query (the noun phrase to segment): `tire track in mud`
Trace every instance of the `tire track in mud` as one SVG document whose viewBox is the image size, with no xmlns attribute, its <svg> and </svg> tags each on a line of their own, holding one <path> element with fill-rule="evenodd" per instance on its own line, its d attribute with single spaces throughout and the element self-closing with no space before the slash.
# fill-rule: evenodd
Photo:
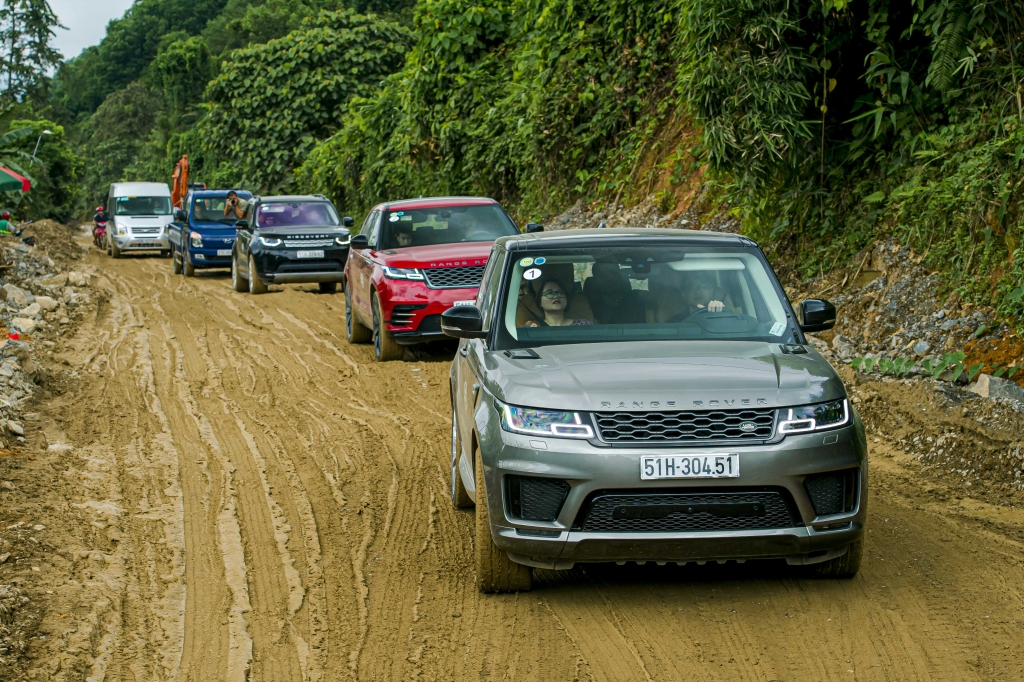
<svg viewBox="0 0 1024 682">
<path fill-rule="evenodd" d="M 1018 643 L 1024 638 L 1024 562 L 1017 547 L 968 516 L 920 506 L 913 480 L 903 481 L 893 467 L 874 467 L 867 552 L 862 574 L 849 582 L 801 580 L 786 567 L 762 564 L 692 567 L 580 567 L 568 572 L 539 572 L 535 592 L 484 597 L 475 590 L 471 515 L 448 504 L 448 355 L 416 353 L 416 362 L 375 363 L 369 347 L 346 344 L 342 298 L 292 286 L 257 297 L 232 292 L 224 274 L 172 278 L 167 260 L 132 258 L 113 261 L 95 258 L 115 281 L 112 310 L 89 332 L 97 345 L 89 362 L 101 372 L 89 409 L 113 416 L 96 434 L 76 433 L 79 448 L 105 447 L 116 453 L 127 529 L 115 555 L 138 586 L 139 596 L 109 606 L 96 650 L 114 651 L 102 658 L 106 679 L 172 679 L 177 656 L 182 679 L 323 680 L 479 680 L 817 679 L 836 680 L 1014 679 L 1024 677 Z M 165 585 L 152 578 L 175 573 L 174 542 L 184 547 L 182 577 Z M 162 479 L 172 459 L 180 484 L 181 506 L 174 507 L 174 487 Z M 175 603 L 185 631 L 176 651 L 173 641 Z M 182 540 L 175 540 L 170 517 L 177 515 Z M 184 582 L 184 602 L 172 598 Z"/>
</svg>

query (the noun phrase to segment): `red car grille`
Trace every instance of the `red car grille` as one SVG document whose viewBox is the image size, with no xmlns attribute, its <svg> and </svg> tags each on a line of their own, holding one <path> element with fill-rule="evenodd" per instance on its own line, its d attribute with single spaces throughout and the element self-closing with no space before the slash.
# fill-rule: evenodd
<svg viewBox="0 0 1024 682">
<path fill-rule="evenodd" d="M 485 266 L 469 266 L 467 267 L 426 269 L 423 271 L 429 287 L 435 289 L 458 288 L 475 288 L 480 286 Z"/>
</svg>

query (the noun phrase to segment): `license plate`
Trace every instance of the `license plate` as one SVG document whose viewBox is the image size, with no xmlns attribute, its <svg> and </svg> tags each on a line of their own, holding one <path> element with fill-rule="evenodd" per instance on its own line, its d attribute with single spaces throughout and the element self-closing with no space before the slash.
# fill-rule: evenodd
<svg viewBox="0 0 1024 682">
<path fill-rule="evenodd" d="M 453 306 L 475 306 L 475 299 L 471 300 L 454 301 Z"/>
<path fill-rule="evenodd" d="M 324 258 L 324 250 L 307 250 L 305 251 L 297 251 L 296 256 L 298 258 Z"/>
<path fill-rule="evenodd" d="M 231 256 L 233 250 L 229 249 L 218 249 L 216 255 L 219 256 Z"/>
<path fill-rule="evenodd" d="M 692 455 L 662 456 L 649 456 L 641 458 L 640 471 L 641 480 L 704 478 L 726 478 L 739 476 L 739 454 L 716 455 L 694 454 Z"/>
</svg>

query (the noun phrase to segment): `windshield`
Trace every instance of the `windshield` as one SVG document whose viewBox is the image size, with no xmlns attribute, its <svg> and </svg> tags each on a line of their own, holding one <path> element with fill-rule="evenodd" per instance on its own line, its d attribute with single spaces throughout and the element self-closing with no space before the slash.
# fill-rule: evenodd
<svg viewBox="0 0 1024 682">
<path fill-rule="evenodd" d="M 499 237 L 518 233 L 516 226 L 502 209 L 497 204 L 451 207 L 435 207 L 388 212 L 384 217 L 379 249 L 394 249 L 413 246 L 422 246 L 466 242 L 480 242 L 493 241 Z"/>
<path fill-rule="evenodd" d="M 230 211 L 225 215 L 226 196 L 220 197 L 203 196 L 195 198 L 193 202 L 192 214 L 194 222 L 217 222 L 233 226 L 238 219 L 236 212 Z M 245 194 L 238 196 L 242 209 L 252 196 Z"/>
<path fill-rule="evenodd" d="M 546 344 L 649 340 L 687 340 L 694 339 L 761 340 L 778 343 L 795 343 L 792 325 L 788 324 L 787 309 L 776 288 L 773 277 L 755 249 L 743 247 L 678 246 L 625 246 L 614 248 L 577 248 L 518 258 L 508 273 L 508 296 L 499 315 L 499 344 L 515 347 L 541 346 Z"/>
<path fill-rule="evenodd" d="M 341 224 L 337 213 L 332 205 L 323 201 L 313 202 L 263 203 L 257 208 L 255 222 L 257 228 L 301 227 L 310 226 L 337 226 Z"/>
<path fill-rule="evenodd" d="M 128 196 L 128 197 L 115 197 L 115 215 L 124 216 L 159 216 L 172 214 L 170 197 L 155 196 L 157 197 Z"/>
</svg>

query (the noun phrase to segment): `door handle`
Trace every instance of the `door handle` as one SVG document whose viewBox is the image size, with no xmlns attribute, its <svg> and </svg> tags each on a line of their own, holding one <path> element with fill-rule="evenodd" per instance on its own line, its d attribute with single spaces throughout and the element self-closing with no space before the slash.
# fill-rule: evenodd
<svg viewBox="0 0 1024 682">
<path fill-rule="evenodd" d="M 468 346 L 462 346 L 464 347 L 460 348 L 460 353 L 463 357 L 467 357 L 468 355 Z"/>
</svg>

